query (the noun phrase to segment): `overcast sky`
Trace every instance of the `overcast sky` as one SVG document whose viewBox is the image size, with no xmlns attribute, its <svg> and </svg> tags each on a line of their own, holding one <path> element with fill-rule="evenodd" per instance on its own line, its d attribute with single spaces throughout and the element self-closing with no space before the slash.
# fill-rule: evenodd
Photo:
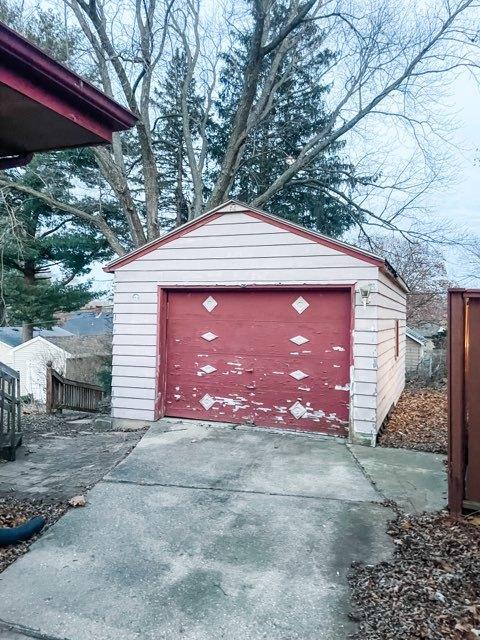
<svg viewBox="0 0 480 640">
<path fill-rule="evenodd" d="M 454 84 L 455 91 L 453 96 L 457 111 L 458 130 L 452 135 L 458 143 L 456 153 L 452 149 L 452 165 L 458 177 L 456 182 L 439 193 L 433 196 L 432 201 L 438 208 L 439 215 L 451 218 L 458 225 L 465 226 L 471 234 L 480 237 L 480 91 L 476 82 L 468 76 L 464 76 Z M 462 286 L 467 285 L 480 286 L 480 275 L 476 278 L 472 278 L 473 267 L 464 255 L 459 255 L 454 252 L 447 252 L 448 265 L 451 276 L 458 281 Z"/>
</svg>

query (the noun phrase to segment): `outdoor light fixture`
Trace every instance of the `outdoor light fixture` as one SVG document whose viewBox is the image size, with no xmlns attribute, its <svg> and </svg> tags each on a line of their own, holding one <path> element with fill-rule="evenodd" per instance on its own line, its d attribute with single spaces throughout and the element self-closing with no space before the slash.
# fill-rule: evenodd
<svg viewBox="0 0 480 640">
<path fill-rule="evenodd" d="M 366 307 L 369 303 L 372 290 L 372 285 L 370 282 L 369 284 L 361 286 L 359 290 L 360 292 L 361 299 L 364 307 Z"/>
</svg>

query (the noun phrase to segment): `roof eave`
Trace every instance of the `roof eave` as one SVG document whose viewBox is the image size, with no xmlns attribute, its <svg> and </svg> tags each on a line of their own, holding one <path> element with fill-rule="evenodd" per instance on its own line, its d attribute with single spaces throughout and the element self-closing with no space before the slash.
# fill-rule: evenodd
<svg viewBox="0 0 480 640">
<path fill-rule="evenodd" d="M 422 346 L 424 346 L 425 345 L 427 341 L 425 340 L 423 340 L 414 335 L 407 329 L 406 332 L 407 337 L 408 337 Z"/>
<path fill-rule="evenodd" d="M 96 116 L 104 122 L 108 123 L 112 131 L 121 131 L 129 128 L 138 120 L 134 114 L 107 96 L 91 84 L 78 76 L 62 64 L 54 60 L 40 49 L 16 32 L 0 22 L 0 58 L 3 64 L 11 70 L 20 70 L 41 79 L 44 85 L 67 96 L 77 104 L 81 104 L 85 109 L 96 114 Z"/>
</svg>

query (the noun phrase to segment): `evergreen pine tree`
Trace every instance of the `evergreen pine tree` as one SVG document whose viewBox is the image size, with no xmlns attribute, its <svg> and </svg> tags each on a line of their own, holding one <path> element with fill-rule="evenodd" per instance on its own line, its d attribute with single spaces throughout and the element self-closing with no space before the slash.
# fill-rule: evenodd
<svg viewBox="0 0 480 640">
<path fill-rule="evenodd" d="M 189 216 L 190 179 L 182 122 L 182 89 L 185 81 L 186 71 L 185 55 L 176 50 L 170 62 L 162 88 L 156 92 L 156 102 L 159 112 L 155 134 L 156 135 L 157 161 L 162 178 L 161 187 L 161 203 L 162 211 L 166 213 L 173 209 L 177 226 L 187 221 Z M 201 106 L 199 98 L 195 94 L 195 84 L 193 80 L 188 90 L 188 98 L 189 111 L 193 116 L 192 121 L 201 114 Z"/>
<path fill-rule="evenodd" d="M 3 323 L 23 325 L 23 340 L 32 338 L 34 327 L 51 327 L 55 322 L 55 313 L 59 311 L 71 311 L 79 308 L 93 297 L 87 284 L 72 284 L 73 278 L 87 273 L 92 261 L 105 258 L 111 254 L 104 239 L 79 220 L 61 215 L 38 199 L 18 192 L 9 191 L 2 194 L 0 201 L 0 232 L 2 243 L 1 267 L 2 275 L 1 291 L 3 306 Z M 65 164 L 47 154 L 35 157 L 23 172 L 22 183 L 41 191 L 46 181 L 54 185 L 54 196 L 68 201 L 71 184 Z"/>
<path fill-rule="evenodd" d="M 278 69 L 276 80 L 279 85 L 272 109 L 260 124 L 250 132 L 241 164 L 238 168 L 231 195 L 248 203 L 264 191 L 286 168 L 304 144 L 324 127 L 329 116 L 323 100 L 330 88 L 321 82 L 322 74 L 331 62 L 334 54 L 324 47 L 322 30 L 312 21 L 303 27 L 299 38 L 302 44 L 291 48 Z M 325 153 L 319 155 L 299 174 L 268 201 L 268 209 L 280 216 L 332 236 L 339 236 L 354 224 L 353 212 L 332 195 L 328 187 L 347 193 L 353 182 L 345 177 L 353 169 L 340 158 L 344 143 L 338 142 Z M 217 102 L 218 119 L 211 124 L 211 154 L 214 166 L 220 162 L 234 118 L 243 79 L 242 75 L 248 54 L 246 46 L 249 38 L 245 35 L 237 35 L 237 46 L 224 57 L 224 67 L 220 78 L 221 88 Z M 277 5 L 277 19 L 287 8 L 280 1 Z M 213 182 L 216 178 L 215 167 L 211 176 Z"/>
</svg>

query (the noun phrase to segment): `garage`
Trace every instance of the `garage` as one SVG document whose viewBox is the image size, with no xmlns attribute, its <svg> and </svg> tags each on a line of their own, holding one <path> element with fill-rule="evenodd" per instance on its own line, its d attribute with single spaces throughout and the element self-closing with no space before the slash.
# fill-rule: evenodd
<svg viewBox="0 0 480 640">
<path fill-rule="evenodd" d="M 166 416 L 220 421 L 232 423 L 284 427 L 346 436 L 349 417 L 350 352 L 352 297 L 351 288 L 300 288 L 271 288 L 235 289 L 167 290 L 166 365 Z"/>
<path fill-rule="evenodd" d="M 231 200 L 105 266 L 105 270 L 114 275 L 113 369 L 112 374 L 112 421 L 117 426 L 148 423 L 164 418 L 179 418 L 336 435 L 348 437 L 351 441 L 374 444 L 380 427 L 403 390 L 405 378 L 405 316 L 407 287 L 383 257 L 305 228 L 244 203 Z"/>
</svg>

